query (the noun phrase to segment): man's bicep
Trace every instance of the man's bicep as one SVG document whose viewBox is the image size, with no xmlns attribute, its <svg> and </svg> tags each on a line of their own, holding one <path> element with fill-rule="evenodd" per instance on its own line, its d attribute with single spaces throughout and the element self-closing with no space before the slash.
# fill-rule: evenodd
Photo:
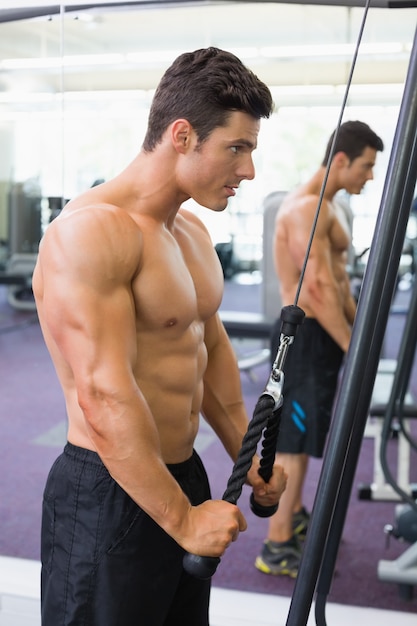
<svg viewBox="0 0 417 626">
<path fill-rule="evenodd" d="M 319 257 L 327 255 L 326 249 L 328 245 L 328 241 L 326 237 L 322 236 L 320 232 L 316 232 L 312 240 L 311 239 L 312 230 L 307 227 L 306 223 L 298 222 L 299 223 L 290 224 L 288 230 L 288 249 L 292 259 L 298 270 L 302 269 L 308 253 L 307 263 L 314 257 Z"/>
<path fill-rule="evenodd" d="M 323 288 L 327 287 L 329 284 L 333 286 L 334 282 L 334 277 L 332 269 L 331 248 L 327 237 L 316 237 L 312 242 L 306 267 L 305 278 L 306 283 L 310 284 L 312 283 Z"/>
<path fill-rule="evenodd" d="M 284 246 L 289 254 L 294 265 L 300 270 L 303 266 L 307 251 L 309 247 L 315 215 L 314 207 L 311 203 L 297 202 L 286 211 L 277 223 L 277 230 L 276 247 Z"/>
</svg>

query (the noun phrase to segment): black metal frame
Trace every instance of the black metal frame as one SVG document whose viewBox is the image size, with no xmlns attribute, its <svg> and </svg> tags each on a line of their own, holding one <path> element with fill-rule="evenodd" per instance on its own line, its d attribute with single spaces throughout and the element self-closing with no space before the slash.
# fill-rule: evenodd
<svg viewBox="0 0 417 626">
<path fill-rule="evenodd" d="M 252 3 L 257 0 L 135 0 L 121 2 L 88 2 L 65 6 L 65 2 L 49 6 L 25 7 L 13 9 L 0 9 L 0 23 L 20 20 L 52 15 L 56 15 L 62 12 L 76 12 L 95 9 L 148 8 L 176 6 L 196 5 L 200 4 L 205 5 L 226 3 L 230 4 L 234 2 Z M 338 6 L 359 7 L 363 7 L 363 0 L 261 0 L 262 3 L 281 3 Z M 398 8 L 413 8 L 417 7 L 417 0 L 372 0 L 372 8 L 385 8 L 389 9 Z"/>
</svg>

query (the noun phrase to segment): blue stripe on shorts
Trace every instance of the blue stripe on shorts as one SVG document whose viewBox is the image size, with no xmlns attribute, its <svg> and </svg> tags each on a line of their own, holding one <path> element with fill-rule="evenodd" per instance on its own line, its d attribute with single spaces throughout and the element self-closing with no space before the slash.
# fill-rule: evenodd
<svg viewBox="0 0 417 626">
<path fill-rule="evenodd" d="M 306 427 L 305 423 L 306 415 L 304 411 L 299 403 L 293 400 L 292 405 L 293 411 L 292 409 L 291 416 L 293 421 L 298 429 L 302 432 L 306 432 Z"/>
</svg>

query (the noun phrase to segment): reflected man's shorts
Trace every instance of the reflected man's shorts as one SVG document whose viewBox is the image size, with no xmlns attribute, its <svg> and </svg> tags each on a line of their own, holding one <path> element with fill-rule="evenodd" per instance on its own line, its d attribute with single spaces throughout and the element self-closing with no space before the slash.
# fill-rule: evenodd
<svg viewBox="0 0 417 626">
<path fill-rule="evenodd" d="M 281 423 L 277 447 L 278 452 L 295 454 L 304 453 L 314 457 L 322 457 L 330 422 L 333 404 L 338 382 L 338 377 L 344 354 L 342 350 L 314 318 L 305 318 L 303 323 L 298 327 L 294 342 L 290 345 L 283 368 L 284 373 L 283 402 L 281 417 Z M 281 323 L 279 319 L 274 326 L 271 339 L 271 357 L 274 361 L 279 345 Z"/>
</svg>

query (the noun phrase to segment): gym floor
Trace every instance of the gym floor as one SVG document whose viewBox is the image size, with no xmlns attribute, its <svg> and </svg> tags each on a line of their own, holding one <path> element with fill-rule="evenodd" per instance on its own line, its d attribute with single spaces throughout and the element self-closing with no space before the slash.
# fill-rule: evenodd
<svg viewBox="0 0 417 626">
<path fill-rule="evenodd" d="M 39 575 L 40 565 L 37 561 L 5 557 L 0 557 L 0 626 L 40 626 Z M 211 626 L 284 626 L 286 621 L 290 605 L 290 598 L 270 595 L 229 590 L 213 587 L 210 618 Z M 373 623 L 379 626 L 416 626 L 416 615 L 411 613 L 397 612 L 328 603 L 326 613 L 329 626 L 351 626 L 355 623 L 359 626 Z M 308 626 L 315 624 L 313 606 L 308 622 Z"/>
</svg>

